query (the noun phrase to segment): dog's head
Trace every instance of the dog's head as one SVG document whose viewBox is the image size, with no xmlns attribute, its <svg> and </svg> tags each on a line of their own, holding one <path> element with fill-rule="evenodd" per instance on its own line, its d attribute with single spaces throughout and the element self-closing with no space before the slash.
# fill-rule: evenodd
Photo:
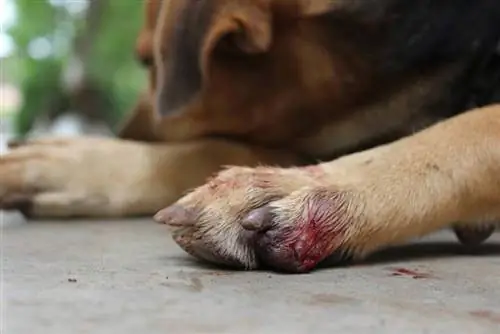
<svg viewBox="0 0 500 334">
<path fill-rule="evenodd" d="M 324 117 L 332 117 L 331 110 L 325 111 L 324 105 L 343 104 L 350 92 L 345 90 L 346 85 L 338 79 L 352 78 L 352 73 L 344 76 L 344 67 L 352 71 L 353 65 L 343 66 L 350 61 L 349 49 L 330 35 L 325 35 L 321 20 L 316 17 L 331 6 L 330 1 L 298 0 L 163 0 L 158 14 L 154 43 L 155 98 L 157 134 L 165 140 L 179 140 L 202 136 L 217 135 L 238 137 L 268 144 L 287 142 L 307 131 L 315 131 L 315 126 L 324 122 Z M 151 45 L 151 34 L 148 30 L 146 41 L 141 45 Z M 146 12 L 150 15 L 157 14 L 156 10 Z M 158 8 L 151 4 L 148 8 Z"/>
</svg>

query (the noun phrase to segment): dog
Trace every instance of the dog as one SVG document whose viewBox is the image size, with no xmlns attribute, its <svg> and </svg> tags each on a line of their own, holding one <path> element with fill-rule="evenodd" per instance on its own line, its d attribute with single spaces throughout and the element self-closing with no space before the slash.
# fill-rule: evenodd
<svg viewBox="0 0 500 334">
<path fill-rule="evenodd" d="M 30 217 L 127 216 L 154 214 L 157 221 L 166 224 L 180 247 L 197 258 L 237 268 L 254 269 L 263 267 L 290 272 L 308 272 L 336 254 L 360 259 L 383 247 L 398 244 L 443 228 L 453 227 L 463 244 L 478 244 L 490 236 L 500 215 L 500 104 L 500 66 L 498 48 L 500 37 L 500 4 L 495 0 L 240 0 L 158 1 L 146 1 L 146 23 L 139 35 L 137 53 L 150 72 L 150 85 L 124 126 L 121 139 L 83 138 L 73 140 L 49 139 L 13 144 L 14 149 L 0 160 L 1 208 L 22 211 Z"/>
</svg>

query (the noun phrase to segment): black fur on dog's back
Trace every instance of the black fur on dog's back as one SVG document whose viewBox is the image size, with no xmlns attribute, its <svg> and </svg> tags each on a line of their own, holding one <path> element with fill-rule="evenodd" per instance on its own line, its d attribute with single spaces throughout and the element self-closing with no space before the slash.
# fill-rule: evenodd
<svg viewBox="0 0 500 334">
<path fill-rule="evenodd" d="M 415 1 L 399 0 L 355 0 L 324 14 L 324 20 L 335 28 L 339 21 L 349 22 L 351 26 L 357 25 L 364 45 L 359 47 L 365 50 L 368 58 L 372 61 L 378 75 L 388 80 L 393 77 L 398 77 L 406 73 L 431 71 L 453 62 L 466 62 L 462 75 L 458 77 L 458 86 L 453 88 L 455 97 L 459 101 L 462 94 L 465 101 L 476 81 L 491 80 L 491 70 L 497 67 L 497 59 L 500 36 L 500 1 L 492 0 L 419 0 Z M 460 108 L 468 108 L 463 102 Z M 355 29 L 351 29 L 351 33 L 356 34 Z M 494 87 L 483 87 L 487 90 Z"/>
</svg>

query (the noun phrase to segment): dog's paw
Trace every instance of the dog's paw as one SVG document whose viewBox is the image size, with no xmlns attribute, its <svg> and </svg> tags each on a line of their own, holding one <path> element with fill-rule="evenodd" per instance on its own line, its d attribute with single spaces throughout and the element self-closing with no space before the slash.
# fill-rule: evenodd
<svg viewBox="0 0 500 334">
<path fill-rule="evenodd" d="M 179 200 L 176 204 L 161 211 L 155 216 L 156 220 L 170 226 L 175 240 L 184 250 L 198 258 L 221 264 L 249 269 L 264 267 L 291 272 L 304 272 L 309 271 L 335 252 L 343 250 L 343 245 L 354 219 L 351 192 L 324 186 L 321 175 L 306 168 L 281 169 L 277 168 L 248 168 L 234 167 L 222 172 L 203 186 Z"/>
<path fill-rule="evenodd" d="M 9 143 L 10 150 L 0 157 L 0 210 L 18 210 L 29 217 L 119 216 L 129 211 L 129 203 L 133 201 L 134 194 L 141 191 L 137 186 L 141 171 L 148 164 L 143 158 L 143 150 L 140 145 L 112 139 L 83 137 L 74 139 L 42 139 L 30 141 Z"/>
</svg>

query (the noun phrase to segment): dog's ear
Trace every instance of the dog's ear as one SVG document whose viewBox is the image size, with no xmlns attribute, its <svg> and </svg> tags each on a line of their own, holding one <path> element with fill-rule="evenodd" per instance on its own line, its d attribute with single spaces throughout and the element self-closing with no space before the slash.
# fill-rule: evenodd
<svg viewBox="0 0 500 334">
<path fill-rule="evenodd" d="M 210 25 L 206 34 L 202 51 L 201 64 L 202 69 L 206 69 L 209 62 L 213 54 L 218 47 L 223 47 L 242 54 L 262 54 L 269 50 L 272 42 L 272 21 L 270 7 L 257 2 L 241 1 L 228 1 L 221 4 L 214 10 L 214 14 Z"/>
<path fill-rule="evenodd" d="M 230 2 L 223 7 L 216 9 L 213 22 L 207 37 L 207 48 L 210 49 L 214 47 L 223 40 L 245 53 L 253 54 L 266 52 L 270 48 L 272 38 L 271 15 L 269 6 L 260 5 L 256 3 L 251 3 L 241 4 Z"/>
</svg>

